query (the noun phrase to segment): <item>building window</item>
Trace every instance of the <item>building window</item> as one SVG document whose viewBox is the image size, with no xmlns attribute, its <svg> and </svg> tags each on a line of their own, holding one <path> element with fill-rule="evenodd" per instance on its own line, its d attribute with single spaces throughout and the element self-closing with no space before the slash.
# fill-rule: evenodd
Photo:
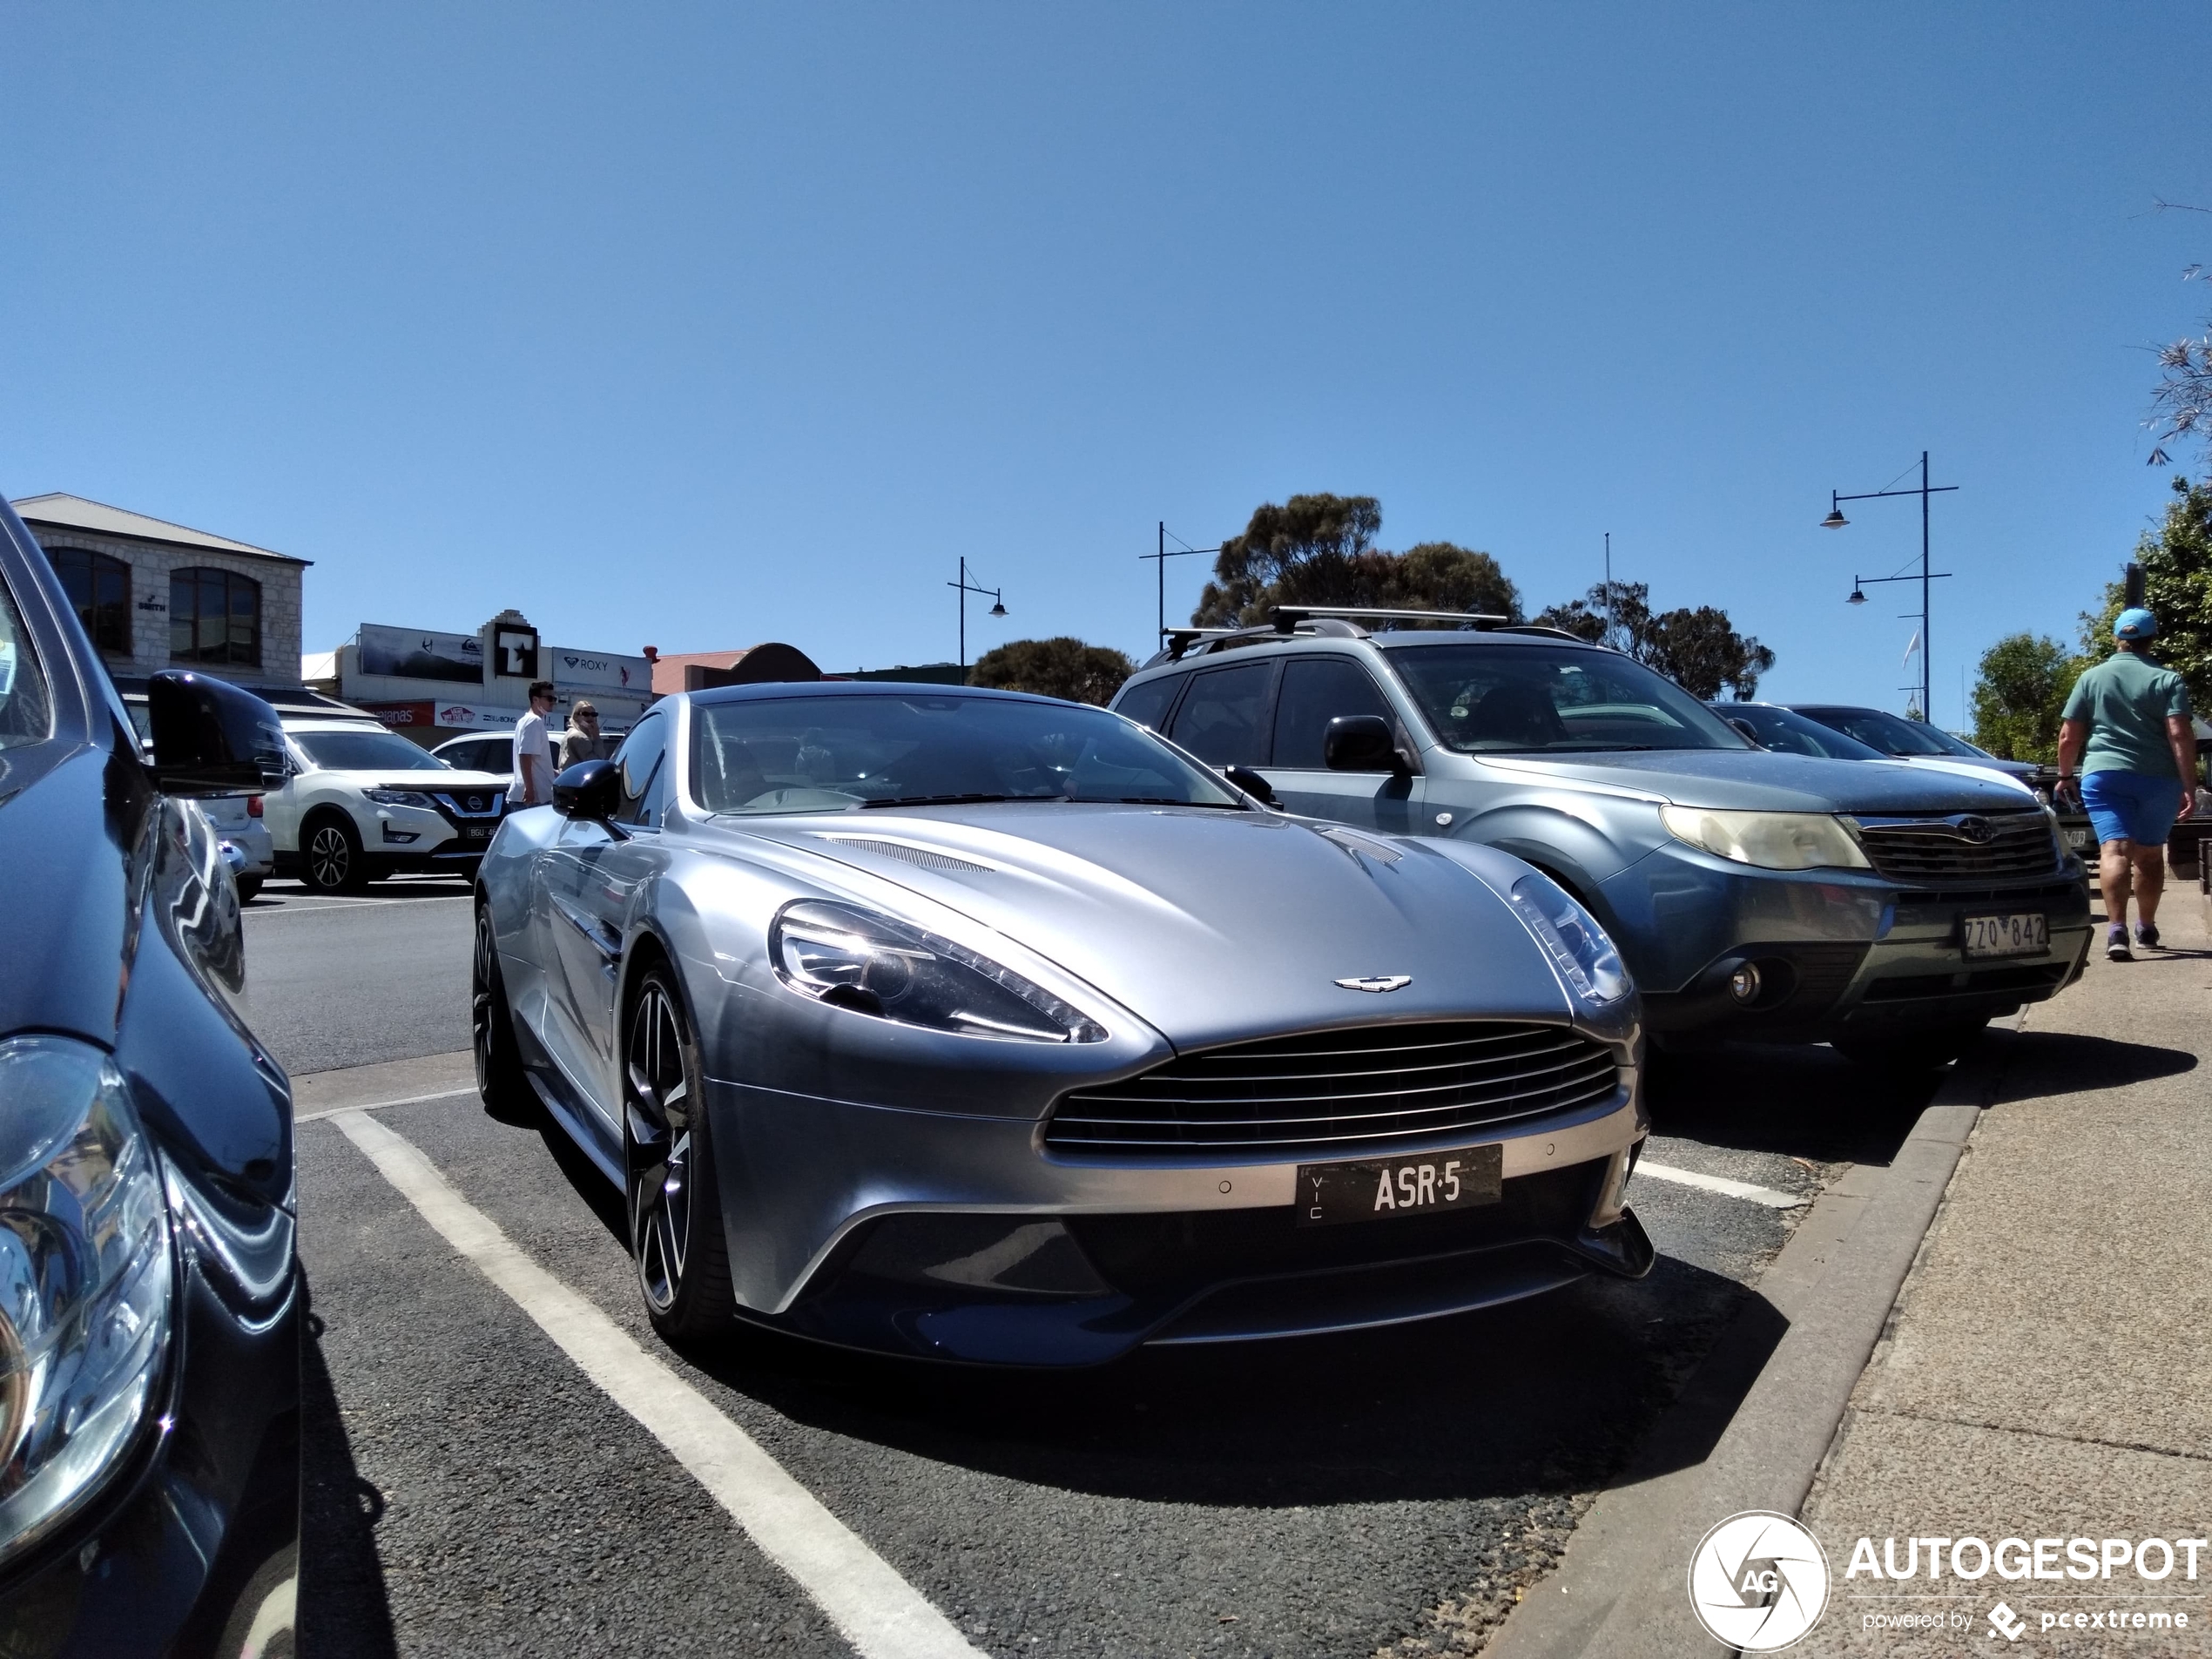
<svg viewBox="0 0 2212 1659">
<path fill-rule="evenodd" d="M 261 659 L 260 586 L 250 578 L 223 570 L 199 568 L 172 572 L 170 606 L 172 660 L 219 665 L 260 667 Z"/>
<path fill-rule="evenodd" d="M 83 548 L 62 547 L 49 550 L 49 558 L 88 637 L 100 651 L 128 658 L 131 653 L 131 570 L 125 563 L 107 555 Z"/>
</svg>

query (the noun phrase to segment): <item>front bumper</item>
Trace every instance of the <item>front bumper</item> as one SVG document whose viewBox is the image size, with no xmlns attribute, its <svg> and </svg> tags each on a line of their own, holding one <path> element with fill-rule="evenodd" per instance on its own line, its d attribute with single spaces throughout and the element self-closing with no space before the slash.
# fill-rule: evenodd
<svg viewBox="0 0 2212 1659">
<path fill-rule="evenodd" d="M 502 816 L 498 811 L 474 814 L 441 806 L 431 809 L 369 802 L 368 810 L 374 814 L 363 826 L 363 853 L 381 868 L 397 870 L 452 868 L 464 873 L 473 871 L 489 846 Z"/>
<path fill-rule="evenodd" d="M 2044 877 L 1993 885 L 1959 882 L 1911 890 L 1877 876 L 1844 871 L 1784 872 L 1753 870 L 1684 848 L 1669 847 L 1654 853 L 1606 885 L 1606 898 L 1620 925 L 1615 935 L 1642 988 L 1647 1025 L 1657 1032 L 1782 1042 L 1820 1042 L 1844 1034 L 1930 1028 L 1996 1017 L 2054 995 L 2080 974 L 2093 935 L 2086 876 L 2072 856 Z M 2048 930 L 2048 951 L 2025 957 L 1970 961 L 1965 954 L 1963 921 L 1967 915 L 2041 913 Z M 1747 963 L 1761 969 L 1761 990 L 1746 1002 L 1730 990 L 1736 970 Z"/>
<path fill-rule="evenodd" d="M 1575 1113 L 1331 1161 L 1382 1161 L 1485 1143 L 1502 1148 L 1503 1197 L 1494 1205 L 1307 1229 L 1294 1222 L 1295 1162 L 1185 1163 L 1055 1155 L 1043 1150 L 1040 1122 L 897 1110 L 713 1082 L 708 1089 L 736 1291 L 752 1317 L 796 1333 L 858 1348 L 975 1363 L 1070 1366 L 1107 1361 L 1143 1343 L 1241 1340 L 1402 1322 L 1514 1300 L 1601 1271 L 1639 1278 L 1654 1253 L 1631 1212 L 1592 1218 L 1646 1132 L 1632 1069 L 1611 1100 Z"/>
</svg>

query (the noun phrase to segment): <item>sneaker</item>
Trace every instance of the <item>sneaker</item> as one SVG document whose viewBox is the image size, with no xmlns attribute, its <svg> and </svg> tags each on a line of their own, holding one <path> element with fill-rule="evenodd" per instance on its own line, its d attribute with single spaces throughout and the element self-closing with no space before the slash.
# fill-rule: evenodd
<svg viewBox="0 0 2212 1659">
<path fill-rule="evenodd" d="M 2155 925 L 2139 923 L 2135 929 L 2135 941 L 2142 948 L 2155 950 L 2161 948 L 2158 930 Z"/>
<path fill-rule="evenodd" d="M 2128 941 L 2127 931 L 2124 926 L 2115 925 L 2108 929 L 2107 958 L 2114 962 L 2134 961 Z"/>
</svg>

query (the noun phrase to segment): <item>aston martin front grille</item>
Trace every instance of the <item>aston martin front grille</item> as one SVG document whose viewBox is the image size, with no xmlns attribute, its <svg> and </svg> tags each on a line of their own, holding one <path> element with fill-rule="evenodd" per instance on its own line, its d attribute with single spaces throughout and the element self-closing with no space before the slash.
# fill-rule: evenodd
<svg viewBox="0 0 2212 1659">
<path fill-rule="evenodd" d="M 2040 812 L 1914 819 L 1859 819 L 1860 840 L 1875 870 L 1886 879 L 1905 882 L 1973 880 L 2048 875 L 2060 861 L 2050 817 Z"/>
<path fill-rule="evenodd" d="M 1458 1022 L 1365 1028 L 1303 1035 L 1192 1052 L 1119 1083 L 1072 1091 L 1058 1102 L 1044 1131 L 1046 1145 L 1059 1151 L 1276 1152 L 1300 1157 L 1372 1151 L 1386 1143 L 1484 1128 L 1607 1100 L 1619 1085 L 1615 1059 L 1606 1047 L 1568 1028 L 1523 1022 Z"/>
</svg>

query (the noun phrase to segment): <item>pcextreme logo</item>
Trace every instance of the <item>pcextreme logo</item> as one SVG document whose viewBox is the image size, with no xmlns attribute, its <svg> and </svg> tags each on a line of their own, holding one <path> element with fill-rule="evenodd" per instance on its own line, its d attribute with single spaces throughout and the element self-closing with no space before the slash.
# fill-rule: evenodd
<svg viewBox="0 0 2212 1659">
<path fill-rule="evenodd" d="M 1731 1516 L 1710 1530 L 1693 1553 L 1688 1581 L 1692 1608 L 1702 1625 L 1716 1640 L 1745 1653 L 1772 1653 L 1795 1644 L 1816 1626 L 1828 1605 L 1831 1581 L 1828 1562 L 1817 1540 L 1793 1518 L 1770 1512 L 1751 1511 Z"/>
</svg>

